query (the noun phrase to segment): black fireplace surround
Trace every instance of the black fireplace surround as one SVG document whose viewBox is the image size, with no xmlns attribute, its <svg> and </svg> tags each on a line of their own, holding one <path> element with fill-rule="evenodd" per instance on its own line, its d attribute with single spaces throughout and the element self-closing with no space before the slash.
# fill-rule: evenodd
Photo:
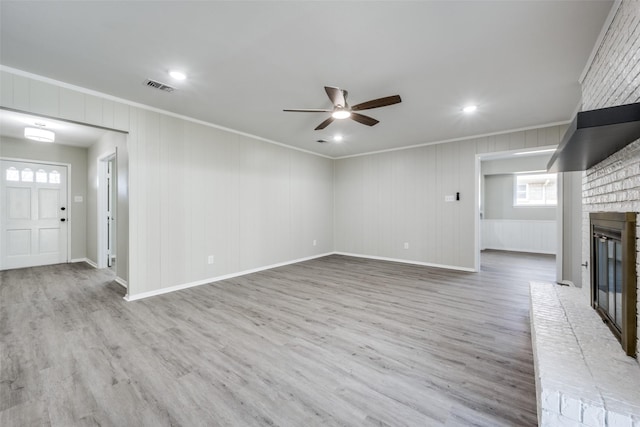
<svg viewBox="0 0 640 427">
<path fill-rule="evenodd" d="M 626 354 L 632 357 L 636 357 L 636 285 L 636 214 L 632 212 L 590 213 L 591 259 L 591 304 L 611 330 L 620 342 Z"/>
</svg>

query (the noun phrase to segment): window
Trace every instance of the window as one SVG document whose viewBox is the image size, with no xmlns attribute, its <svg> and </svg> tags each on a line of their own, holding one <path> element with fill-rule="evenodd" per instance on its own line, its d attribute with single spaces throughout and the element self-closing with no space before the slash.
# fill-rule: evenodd
<svg viewBox="0 0 640 427">
<path fill-rule="evenodd" d="M 60 173 L 54 170 L 55 171 L 50 172 L 49 175 L 49 183 L 54 184 L 60 184 Z"/>
<path fill-rule="evenodd" d="M 26 168 L 22 170 L 21 175 L 21 180 L 24 182 L 33 182 L 34 178 L 34 175 L 33 170 L 30 169 L 30 168 Z"/>
<path fill-rule="evenodd" d="M 14 167 L 9 167 L 6 171 L 6 180 L 9 181 L 19 181 L 19 171 Z"/>
<path fill-rule="evenodd" d="M 47 172 L 42 169 L 40 169 L 36 171 L 36 182 L 41 183 L 47 183 Z"/>
<path fill-rule="evenodd" d="M 514 201 L 514 206 L 557 206 L 557 174 L 531 174 L 527 175 L 523 174 L 515 176 Z"/>
</svg>

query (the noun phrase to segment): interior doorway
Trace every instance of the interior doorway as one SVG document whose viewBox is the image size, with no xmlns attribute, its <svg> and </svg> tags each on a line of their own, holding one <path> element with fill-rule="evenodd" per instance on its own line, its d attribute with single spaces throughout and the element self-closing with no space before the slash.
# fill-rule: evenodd
<svg viewBox="0 0 640 427">
<path fill-rule="evenodd" d="M 477 257 L 479 265 L 483 260 L 479 255 L 485 251 L 498 251 L 528 254 L 540 254 L 556 256 L 561 244 L 559 236 L 561 224 L 558 213 L 562 211 L 562 199 L 559 194 L 558 174 L 548 172 L 546 166 L 556 147 L 538 147 L 529 149 L 477 155 L 477 183 L 478 199 L 476 216 L 477 220 Z"/>
<path fill-rule="evenodd" d="M 100 159 L 98 188 L 99 190 L 99 218 L 98 222 L 100 225 L 99 235 L 103 238 L 99 238 L 98 263 L 98 268 L 111 268 L 115 273 L 116 269 L 115 266 L 117 254 L 117 194 L 118 190 L 117 177 L 117 153 L 113 152 L 105 156 Z"/>
<path fill-rule="evenodd" d="M 0 230 L 0 256 L 22 254 L 35 248 L 43 249 L 51 258 L 53 241 L 59 243 L 66 252 L 54 261 L 48 260 L 41 263 L 85 262 L 95 268 L 105 268 L 110 264 L 116 282 L 128 289 L 128 154 L 127 133 L 119 130 L 88 125 L 6 109 L 0 107 L 0 144 L 2 159 L 32 164 L 17 166 L 9 173 L 12 180 L 16 172 L 20 184 L 23 171 L 25 179 L 33 179 L 31 194 L 40 193 L 40 199 L 34 201 L 26 196 L 27 190 L 11 189 L 13 200 L 9 216 L 22 217 L 38 203 L 48 210 L 46 214 L 60 223 L 58 227 L 66 228 L 66 234 L 62 232 L 60 239 L 56 239 L 50 223 L 47 230 L 39 230 L 38 234 L 44 238 L 33 241 L 33 229 L 27 233 L 24 224 L 18 224 L 20 231 L 13 232 L 10 239 Z M 57 200 L 50 188 L 43 188 L 45 174 L 62 172 L 61 165 L 66 167 L 66 176 L 60 176 L 60 182 L 66 181 L 66 195 L 58 196 L 64 201 L 54 206 L 59 210 L 57 219 L 53 215 L 53 201 Z M 36 141 L 25 138 L 25 128 L 31 126 L 43 128 L 54 134 L 53 141 Z M 12 268 L 35 265 L 31 263 L 11 264 Z M 34 164 L 56 165 L 56 171 Z M 8 208 L 3 194 L 0 210 Z M 109 176 L 109 182 L 100 177 L 100 171 Z M 99 254 L 100 248 L 109 253 L 109 257 Z M 0 260 L 0 269 L 8 268 Z M 98 218 L 104 212 L 105 219 Z M 109 223 L 105 221 L 108 213 Z M 21 186 L 27 188 L 24 181 Z M 52 185 L 49 180 L 46 185 Z"/>
</svg>

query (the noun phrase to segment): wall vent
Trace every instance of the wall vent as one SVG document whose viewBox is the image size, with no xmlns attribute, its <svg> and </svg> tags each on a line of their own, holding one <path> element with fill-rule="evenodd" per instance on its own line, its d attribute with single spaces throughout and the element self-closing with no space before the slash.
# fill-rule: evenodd
<svg viewBox="0 0 640 427">
<path fill-rule="evenodd" d="M 149 79 L 148 78 L 145 82 L 146 86 L 147 86 L 167 92 L 171 92 L 175 90 L 176 89 L 172 87 L 163 83 Z"/>
</svg>

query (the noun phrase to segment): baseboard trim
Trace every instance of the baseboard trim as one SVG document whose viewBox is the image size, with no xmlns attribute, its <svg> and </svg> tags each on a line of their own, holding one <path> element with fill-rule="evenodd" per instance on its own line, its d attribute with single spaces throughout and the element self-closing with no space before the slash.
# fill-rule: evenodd
<svg viewBox="0 0 640 427">
<path fill-rule="evenodd" d="M 147 292 L 125 296 L 124 299 L 129 302 L 147 298 L 177 291 L 193 287 L 199 286 L 233 278 L 250 274 L 283 266 L 289 265 L 314 259 L 331 255 L 334 253 L 332 252 L 321 254 L 270 265 L 221 276 L 213 277 L 201 280 L 169 287 Z"/>
<path fill-rule="evenodd" d="M 78 259 L 74 259 L 70 260 L 71 263 L 75 263 L 84 262 L 96 269 L 98 268 L 96 263 L 95 263 L 91 260 L 87 258 L 76 258 Z"/>
<path fill-rule="evenodd" d="M 491 250 L 502 251 L 515 252 L 530 253 L 539 254 L 556 255 L 556 251 L 543 251 L 534 249 L 512 248 L 502 248 L 490 247 L 486 247 L 481 249 L 482 251 L 485 250 Z"/>
<path fill-rule="evenodd" d="M 115 278 L 115 282 L 122 286 L 123 288 L 128 289 L 128 285 L 127 281 L 118 276 Z"/>
<path fill-rule="evenodd" d="M 368 255 L 352 253 L 344 252 L 335 252 L 332 254 L 341 255 L 362 258 L 394 262 L 437 268 L 459 271 L 468 272 L 477 272 L 477 270 L 470 268 L 465 267 L 448 265 L 432 263 L 401 259 Z"/>
</svg>

